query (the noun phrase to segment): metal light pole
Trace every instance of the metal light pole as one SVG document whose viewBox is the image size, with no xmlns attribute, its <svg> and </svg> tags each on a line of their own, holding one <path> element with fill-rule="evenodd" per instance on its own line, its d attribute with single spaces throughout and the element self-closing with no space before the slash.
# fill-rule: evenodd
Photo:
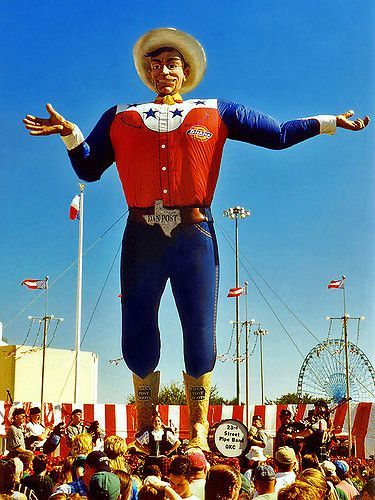
<svg viewBox="0 0 375 500">
<path fill-rule="evenodd" d="M 39 323 L 43 323 L 43 343 L 42 347 L 43 351 L 42 356 L 42 363 L 41 384 L 41 408 L 43 413 L 44 393 L 45 371 L 46 358 L 47 340 L 48 329 L 50 321 L 55 320 L 59 322 L 64 320 L 61 318 L 56 318 L 52 315 L 45 314 L 43 318 L 30 316 L 27 318 L 34 321 L 37 319 Z"/>
<path fill-rule="evenodd" d="M 264 379 L 263 358 L 263 343 L 262 338 L 263 340 L 263 335 L 267 335 L 269 331 L 261 329 L 259 324 L 257 331 L 254 331 L 254 335 L 259 335 L 260 345 L 260 363 L 261 383 L 261 402 L 263 406 L 264 404 Z"/>
<path fill-rule="evenodd" d="M 347 420 L 348 430 L 348 456 L 350 457 L 352 453 L 352 440 L 351 416 L 350 399 L 351 401 L 350 392 L 350 382 L 349 359 L 349 348 L 348 335 L 347 324 L 349 320 L 363 320 L 366 318 L 364 316 L 360 317 L 355 317 L 351 318 L 349 314 L 346 312 L 345 293 L 345 288 L 343 288 L 344 313 L 341 318 L 330 317 L 328 315 L 326 319 L 331 321 L 334 320 L 338 320 L 342 321 L 342 326 L 344 337 L 345 359 L 345 368 L 346 390 L 346 396 L 348 408 Z"/>
<path fill-rule="evenodd" d="M 235 287 L 238 288 L 239 286 L 239 252 L 238 229 L 238 218 L 243 219 L 250 216 L 250 211 L 241 206 L 237 206 L 228 209 L 223 212 L 224 217 L 235 220 Z M 235 296 L 235 309 L 236 317 L 235 321 L 236 325 L 236 400 L 238 405 L 242 404 L 241 403 L 240 388 L 240 340 L 239 317 L 239 296 Z"/>
<path fill-rule="evenodd" d="M 255 322 L 255 318 L 248 321 L 247 298 L 248 283 L 245 281 L 246 295 L 246 305 L 245 328 L 246 333 L 245 354 L 245 405 L 246 425 L 249 429 L 250 425 L 250 411 L 249 413 L 250 398 L 249 394 L 250 392 L 249 387 L 250 389 L 250 381 L 249 358 L 249 336 L 251 327 Z"/>
</svg>

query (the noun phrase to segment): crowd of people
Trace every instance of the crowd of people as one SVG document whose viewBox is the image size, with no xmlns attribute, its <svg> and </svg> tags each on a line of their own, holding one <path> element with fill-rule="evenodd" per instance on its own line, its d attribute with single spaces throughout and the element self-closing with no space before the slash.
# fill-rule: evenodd
<svg viewBox="0 0 375 500">
<path fill-rule="evenodd" d="M 264 453 L 267 441 L 267 435 L 260 415 L 255 415 L 249 431 L 249 449 L 246 455 L 229 460 L 198 448 L 189 448 L 174 435 L 173 430 L 164 425 L 159 415 L 155 414 L 148 428 L 141 429 L 136 435 L 133 445 L 129 447 L 124 439 L 116 435 L 105 436 L 96 421 L 87 427 L 82 420 L 82 411 L 77 409 L 72 412 L 70 420 L 63 432 L 70 451 L 66 457 L 54 457 L 45 453 L 44 446 L 50 446 L 48 441 L 55 431 L 46 430 L 41 421 L 40 408 L 31 408 L 28 419 L 23 408 L 15 408 L 12 417 L 12 422 L 7 435 L 7 453 L 0 462 L 0 499 L 5 498 L 24 500 L 60 500 L 84 498 L 92 499 L 135 500 L 161 499 L 220 500 L 253 499 L 303 499 L 346 500 L 375 498 L 374 462 L 354 458 L 330 460 L 325 456 L 319 456 L 321 442 L 316 440 L 317 452 L 305 453 L 301 456 L 299 449 L 295 449 L 287 410 L 283 410 L 276 449 L 273 457 L 267 457 Z M 313 435 L 302 431 L 307 436 Z"/>
</svg>

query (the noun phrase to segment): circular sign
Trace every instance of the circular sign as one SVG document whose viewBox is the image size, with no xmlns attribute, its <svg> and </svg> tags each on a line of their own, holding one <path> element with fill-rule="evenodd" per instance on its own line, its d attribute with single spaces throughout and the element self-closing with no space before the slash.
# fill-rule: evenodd
<svg viewBox="0 0 375 500">
<path fill-rule="evenodd" d="M 231 419 L 227 419 L 216 424 L 211 428 L 209 436 L 209 444 L 211 448 L 226 457 L 237 457 L 243 454 L 248 449 L 248 434 L 247 427 L 242 422 Z"/>
</svg>

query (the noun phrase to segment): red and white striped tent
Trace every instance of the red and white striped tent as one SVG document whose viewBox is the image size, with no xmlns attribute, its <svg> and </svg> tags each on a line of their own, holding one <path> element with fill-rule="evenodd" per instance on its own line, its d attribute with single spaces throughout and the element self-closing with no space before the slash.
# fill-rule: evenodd
<svg viewBox="0 0 375 500">
<path fill-rule="evenodd" d="M 105 431 L 106 435 L 116 434 L 124 438 L 129 442 L 133 440 L 135 431 L 136 414 L 135 405 L 113 404 L 59 404 L 45 403 L 43 409 L 45 426 L 52 426 L 64 420 L 67 425 L 72 409 L 79 408 L 83 410 L 83 420 L 88 423 L 97 420 Z M 366 458 L 374 454 L 375 436 L 375 403 L 350 403 L 352 432 L 356 443 L 357 457 Z M 280 422 L 278 416 L 281 409 L 288 408 L 295 416 L 296 421 L 305 418 L 312 405 L 299 404 L 301 405 L 250 405 L 250 420 L 255 413 L 263 417 L 265 429 L 270 438 L 274 437 Z M 170 405 L 166 406 L 160 405 L 158 409 L 164 422 L 175 427 L 177 436 L 181 439 L 188 439 L 188 412 L 186 406 Z M 211 426 L 225 419 L 235 419 L 245 423 L 245 413 L 244 406 L 223 406 L 209 406 L 208 419 Z M 15 407 L 24 407 L 27 413 L 32 406 L 39 406 L 39 403 L 14 403 L 0 402 L 0 436 L 5 436 L 10 424 L 12 413 Z M 347 420 L 347 413 L 348 405 L 344 404 L 335 410 L 332 415 L 334 426 L 344 433 L 348 433 Z M 272 438 L 268 450 L 272 454 Z"/>
</svg>

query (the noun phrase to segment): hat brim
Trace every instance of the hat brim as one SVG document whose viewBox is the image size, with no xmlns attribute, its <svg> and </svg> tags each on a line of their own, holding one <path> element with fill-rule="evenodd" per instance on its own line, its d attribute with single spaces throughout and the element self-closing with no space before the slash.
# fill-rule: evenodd
<svg viewBox="0 0 375 500">
<path fill-rule="evenodd" d="M 182 31 L 172 28 L 159 28 L 150 31 L 143 35 L 136 43 L 133 50 L 133 56 L 136 69 L 140 78 L 148 88 L 154 91 L 155 89 L 149 78 L 149 61 L 144 55 L 163 47 L 171 47 L 180 52 L 189 68 L 189 73 L 180 90 L 181 94 L 191 91 L 199 84 L 202 79 L 206 69 L 206 58 L 204 50 L 200 43 L 192 36 Z"/>
</svg>

